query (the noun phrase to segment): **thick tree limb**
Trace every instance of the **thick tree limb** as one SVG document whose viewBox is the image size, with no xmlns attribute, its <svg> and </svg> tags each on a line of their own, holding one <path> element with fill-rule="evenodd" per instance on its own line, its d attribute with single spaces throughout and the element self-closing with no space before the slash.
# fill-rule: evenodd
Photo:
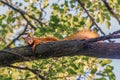
<svg viewBox="0 0 120 80">
<path fill-rule="evenodd" d="M 10 49 L 6 49 L 2 52 L 1 50 L 0 53 L 0 66 L 4 66 L 7 65 L 17 62 L 29 61 L 26 59 L 24 59 L 19 56 L 17 56 L 13 54 L 8 54 L 7 52 L 3 52 L 6 51 L 13 52 L 13 53 L 17 52 L 17 54 L 19 54 L 23 56 L 32 59 L 30 60 L 44 59 L 42 58 L 58 57 L 67 56 L 82 55 L 101 58 L 119 59 L 120 59 L 120 43 L 103 43 L 101 42 L 97 43 L 92 43 L 94 44 L 90 43 L 86 45 L 84 42 L 86 41 L 73 40 L 69 40 L 71 41 L 65 41 L 51 42 L 43 44 L 37 46 L 36 49 L 35 53 L 33 53 L 30 46 L 20 47 Z"/>
<path fill-rule="evenodd" d="M 79 55 L 91 56 L 94 57 L 103 58 L 120 59 L 120 53 L 119 51 L 120 47 L 120 43 L 108 43 L 98 42 L 96 41 L 100 41 L 102 40 L 113 39 L 120 38 L 120 34 L 119 36 L 120 30 L 119 30 L 117 31 L 116 31 L 109 35 L 103 36 L 97 38 L 85 40 L 79 41 L 81 40 L 76 40 L 62 41 L 52 42 L 41 44 L 37 46 L 35 52 L 33 52 L 30 46 L 21 47 L 11 48 L 13 49 L 8 48 L 10 49 L 5 49 L 0 51 L 0 66 L 4 66 L 9 65 L 16 62 L 30 61 L 31 60 L 47 58 L 54 57 L 70 56 Z M 95 43 L 93 42 L 96 42 L 98 43 Z"/>
</svg>

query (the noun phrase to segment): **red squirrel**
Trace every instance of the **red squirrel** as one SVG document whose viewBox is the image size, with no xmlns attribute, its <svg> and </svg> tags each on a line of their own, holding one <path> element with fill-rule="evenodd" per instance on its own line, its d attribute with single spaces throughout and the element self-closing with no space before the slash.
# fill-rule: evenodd
<svg viewBox="0 0 120 80">
<path fill-rule="evenodd" d="M 32 45 L 32 50 L 34 51 L 36 46 L 39 44 L 48 42 L 57 41 L 59 40 L 55 37 L 50 37 L 40 38 L 36 38 L 32 37 L 28 32 L 27 37 L 22 37 L 25 41 L 25 43 L 29 44 L 27 45 Z"/>
<path fill-rule="evenodd" d="M 86 40 L 91 38 L 95 38 L 99 37 L 98 33 L 94 32 L 90 30 L 84 30 L 82 31 L 78 31 L 74 33 L 69 36 L 64 38 L 63 40 Z M 32 50 L 34 51 L 36 46 L 39 44 L 45 43 L 48 42 L 59 41 L 59 39 L 55 37 L 48 37 L 42 38 L 38 38 L 32 37 L 28 32 L 27 37 L 23 37 L 23 39 L 26 41 L 24 42 L 30 45 L 32 45 Z"/>
</svg>

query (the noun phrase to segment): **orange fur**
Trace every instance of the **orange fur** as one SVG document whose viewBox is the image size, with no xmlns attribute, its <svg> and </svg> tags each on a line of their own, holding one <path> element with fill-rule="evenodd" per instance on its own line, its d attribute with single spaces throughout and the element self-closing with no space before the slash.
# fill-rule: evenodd
<svg viewBox="0 0 120 80">
<path fill-rule="evenodd" d="M 82 30 L 84 31 L 79 31 L 75 33 L 74 33 L 71 35 L 63 39 L 66 40 L 81 40 L 93 38 L 99 37 L 99 35 L 97 33 L 90 30 Z M 30 45 L 32 45 L 32 50 L 34 51 L 36 46 L 39 44 L 46 43 L 46 42 L 59 41 L 56 37 L 51 37 L 39 38 L 35 38 L 33 37 L 29 34 L 27 34 L 27 37 L 23 37 L 23 39 L 26 41 L 24 42 Z"/>
<path fill-rule="evenodd" d="M 57 41 L 59 40 L 55 37 L 51 37 L 39 38 L 35 38 L 33 37 L 29 34 L 27 34 L 27 37 L 23 37 L 23 39 L 26 41 L 24 42 L 30 45 L 32 45 L 32 50 L 34 51 L 36 46 L 39 44 L 48 42 Z"/>
<path fill-rule="evenodd" d="M 87 39 L 99 37 L 98 33 L 94 32 L 90 30 L 85 30 L 81 31 L 78 31 L 69 36 L 63 39 L 66 40 L 85 40 L 83 39 L 87 40 Z"/>
<path fill-rule="evenodd" d="M 37 45 L 43 43 L 55 41 L 58 41 L 58 39 L 54 37 L 46 37 L 44 38 L 33 38 L 33 43 L 34 43 L 32 47 L 32 50 L 34 50 Z"/>
</svg>

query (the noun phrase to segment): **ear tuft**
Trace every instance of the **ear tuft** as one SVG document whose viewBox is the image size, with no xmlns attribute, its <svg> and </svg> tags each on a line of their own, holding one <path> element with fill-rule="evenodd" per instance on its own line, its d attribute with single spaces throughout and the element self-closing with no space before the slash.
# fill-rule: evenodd
<svg viewBox="0 0 120 80">
<path fill-rule="evenodd" d="M 29 33 L 28 32 L 27 37 L 31 37 L 31 34 Z"/>
</svg>

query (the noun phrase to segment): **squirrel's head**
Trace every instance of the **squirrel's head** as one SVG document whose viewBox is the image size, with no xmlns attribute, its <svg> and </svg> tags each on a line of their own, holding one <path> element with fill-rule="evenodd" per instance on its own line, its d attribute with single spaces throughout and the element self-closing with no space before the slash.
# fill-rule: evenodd
<svg viewBox="0 0 120 80">
<path fill-rule="evenodd" d="M 30 45 L 33 44 L 33 37 L 28 33 L 26 37 L 21 37 L 26 41 L 24 42 Z"/>
</svg>

